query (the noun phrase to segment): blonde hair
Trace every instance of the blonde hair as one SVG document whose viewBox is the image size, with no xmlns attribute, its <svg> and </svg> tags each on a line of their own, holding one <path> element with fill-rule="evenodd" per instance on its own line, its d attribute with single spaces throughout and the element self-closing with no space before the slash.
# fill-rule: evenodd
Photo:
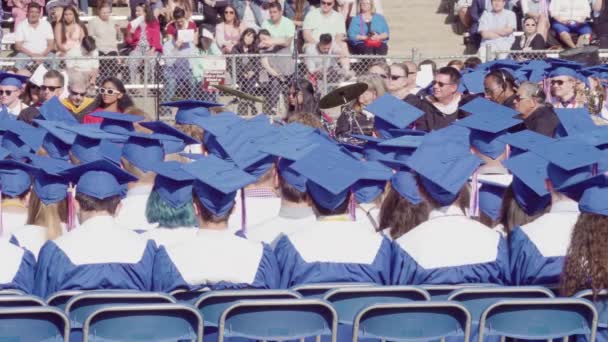
<svg viewBox="0 0 608 342">
<path fill-rule="evenodd" d="M 62 223 L 67 221 L 68 212 L 67 203 L 67 199 L 47 205 L 42 202 L 34 191 L 32 191 L 29 200 L 27 223 L 29 225 L 36 225 L 47 229 L 47 239 L 52 240 L 62 235 L 63 231 Z"/>
<path fill-rule="evenodd" d="M 382 96 L 385 94 L 386 90 L 385 84 L 381 77 L 377 75 L 373 74 L 365 74 L 358 77 L 357 80 L 358 83 L 363 83 L 367 84 L 369 90 L 375 92 L 377 98 Z M 361 106 L 358 101 L 354 101 L 356 102 L 353 107 L 355 110 L 360 112 L 362 110 Z"/>
<path fill-rule="evenodd" d="M 373 0 L 366 0 L 370 2 L 371 10 L 370 10 L 372 14 L 375 14 L 376 12 L 375 1 Z M 361 1 L 363 0 L 359 0 L 359 4 L 358 11 L 360 14 L 361 10 Z"/>
</svg>

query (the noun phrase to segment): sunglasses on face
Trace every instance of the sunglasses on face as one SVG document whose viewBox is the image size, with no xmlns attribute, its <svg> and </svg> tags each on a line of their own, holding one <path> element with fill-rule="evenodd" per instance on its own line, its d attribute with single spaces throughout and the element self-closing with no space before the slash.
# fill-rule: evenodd
<svg viewBox="0 0 608 342">
<path fill-rule="evenodd" d="M 396 81 L 400 79 L 401 78 L 408 77 L 404 75 L 391 75 L 390 78 L 392 81 Z"/>
<path fill-rule="evenodd" d="M 62 86 L 49 86 L 43 85 L 39 87 L 42 91 L 46 91 L 48 90 L 52 92 L 58 89 L 62 88 Z"/>
<path fill-rule="evenodd" d="M 69 90 L 70 94 L 73 96 L 77 96 L 84 97 L 86 94 L 86 92 L 78 92 L 71 90 Z"/>
<path fill-rule="evenodd" d="M 36 85 L 32 83 L 29 83 L 29 86 L 30 90 L 40 90 L 40 86 Z"/>
<path fill-rule="evenodd" d="M 10 96 L 14 91 L 15 90 L 0 90 L 0 96 L 7 95 L 5 96 Z"/>
<path fill-rule="evenodd" d="M 99 88 L 99 93 L 103 95 L 117 95 L 121 93 L 120 91 L 112 89 L 106 88 Z"/>
<path fill-rule="evenodd" d="M 232 11 L 225 11 L 224 14 L 233 14 L 236 12 Z"/>
<path fill-rule="evenodd" d="M 551 80 L 551 83 L 550 81 L 551 86 L 558 85 L 558 86 L 562 86 L 565 82 L 564 80 Z"/>
<path fill-rule="evenodd" d="M 522 96 L 518 94 L 515 94 L 514 99 L 515 101 L 519 101 L 529 99 L 531 99 L 531 97 Z"/>
<path fill-rule="evenodd" d="M 329 6 L 333 6 L 333 2 L 329 2 L 321 1 L 321 5 Z"/>
<path fill-rule="evenodd" d="M 432 86 L 437 85 L 441 88 L 442 88 L 448 85 L 452 85 L 455 83 L 446 83 L 438 81 L 433 81 L 432 84 Z"/>
</svg>

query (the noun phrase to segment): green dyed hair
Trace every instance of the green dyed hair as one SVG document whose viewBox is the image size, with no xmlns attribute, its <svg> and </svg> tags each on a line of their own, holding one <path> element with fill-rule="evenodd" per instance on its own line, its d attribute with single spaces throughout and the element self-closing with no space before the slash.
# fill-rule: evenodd
<svg viewBox="0 0 608 342">
<path fill-rule="evenodd" d="M 146 210 L 146 216 L 149 223 L 158 223 L 160 228 L 196 227 L 197 223 L 194 208 L 192 202 L 189 202 L 179 208 L 173 208 L 171 205 L 161 198 L 157 191 L 153 190 L 148 199 Z"/>
</svg>

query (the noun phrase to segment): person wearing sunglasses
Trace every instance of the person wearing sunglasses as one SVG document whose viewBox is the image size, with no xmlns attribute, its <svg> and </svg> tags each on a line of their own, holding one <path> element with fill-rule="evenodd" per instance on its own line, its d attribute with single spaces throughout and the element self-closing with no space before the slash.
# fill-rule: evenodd
<svg viewBox="0 0 608 342">
<path fill-rule="evenodd" d="M 349 42 L 355 54 L 370 55 L 386 55 L 388 52 L 389 28 L 384 16 L 376 12 L 374 0 L 359 0 L 359 14 L 351 20 L 348 31 Z"/>
<path fill-rule="evenodd" d="M 94 99 L 90 97 L 87 97 L 87 79 L 77 74 L 72 74 L 68 82 L 68 96 L 62 100 L 62 104 L 73 114 L 78 115 L 94 101 Z"/>
<path fill-rule="evenodd" d="M 578 96 L 580 92 L 579 88 L 584 86 L 578 81 L 583 77 L 571 68 L 559 67 L 549 73 L 551 94 L 551 102 L 555 108 L 581 108 L 585 106 L 584 96 Z"/>
<path fill-rule="evenodd" d="M 519 117 L 523 120 L 523 125 L 522 129 L 525 128 L 535 132 L 549 137 L 553 137 L 557 128 L 560 123 L 559 119 L 551 106 L 545 103 L 546 97 L 545 93 L 538 84 L 530 82 L 524 82 L 518 87 L 515 98 L 515 109 L 520 113 Z"/>
<path fill-rule="evenodd" d="M 415 87 L 415 83 L 411 84 L 409 76 L 409 70 L 406 64 L 402 63 L 393 63 L 390 67 L 390 74 L 387 79 L 387 90 L 394 96 L 412 105 L 416 106 L 419 102 L 419 98 L 415 95 L 410 92 Z"/>
<path fill-rule="evenodd" d="M 516 88 L 515 80 L 511 74 L 511 73 L 503 69 L 495 69 L 486 75 L 484 81 L 484 92 L 486 98 L 496 103 L 501 104 L 510 108 L 514 107 L 515 88 Z"/>
<path fill-rule="evenodd" d="M 319 9 L 312 8 L 307 14 L 304 19 L 303 28 L 303 35 L 305 43 L 305 47 L 309 45 L 314 45 L 319 42 L 321 34 L 327 34 L 331 35 L 335 44 L 337 44 L 341 51 L 348 52 L 348 47 L 345 41 L 347 36 L 346 35 L 345 19 L 343 15 L 335 10 L 336 4 L 336 0 L 321 0 Z"/>
<path fill-rule="evenodd" d="M 515 38 L 515 41 L 510 49 L 515 50 L 522 50 L 526 51 L 533 50 L 543 50 L 546 48 L 546 44 L 545 40 L 542 35 L 538 30 L 539 25 L 537 21 L 534 17 L 530 16 L 526 16 L 523 23 L 524 29 L 524 34 Z"/>
<path fill-rule="evenodd" d="M 215 29 L 215 39 L 223 54 L 231 54 L 234 46 L 238 43 L 241 36 L 247 27 L 241 22 L 234 6 L 227 6 L 223 13 L 223 22 L 218 24 Z"/>
<path fill-rule="evenodd" d="M 480 19 L 478 31 L 480 32 L 482 39 L 480 49 L 484 49 L 490 45 L 493 51 L 509 51 L 515 40 L 514 31 L 517 27 L 517 23 L 516 16 L 514 12 L 505 8 L 506 0 L 491 0 L 491 9 L 484 12 Z"/>
<path fill-rule="evenodd" d="M 8 113 L 16 117 L 19 115 L 22 110 L 28 107 L 26 104 L 21 101 L 20 97 L 22 93 L 23 85 L 27 80 L 27 77 L 15 74 L 0 72 L 0 102 L 4 108 L 8 111 Z"/>
<path fill-rule="evenodd" d="M 100 123 L 104 119 L 90 115 L 96 112 L 111 112 L 124 113 L 127 108 L 134 106 L 134 103 L 127 93 L 124 84 L 118 79 L 114 77 L 109 77 L 102 82 L 100 88 L 98 88 L 98 94 L 94 101 L 80 113 L 84 114 L 82 117 L 82 123 Z"/>
</svg>

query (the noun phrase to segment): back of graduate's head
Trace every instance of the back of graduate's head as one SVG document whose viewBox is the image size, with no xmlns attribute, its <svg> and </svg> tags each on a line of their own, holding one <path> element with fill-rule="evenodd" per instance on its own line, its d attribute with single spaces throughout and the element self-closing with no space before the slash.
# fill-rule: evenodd
<svg viewBox="0 0 608 342">
<path fill-rule="evenodd" d="M 118 211 L 121 201 L 121 195 L 116 195 L 101 199 L 79 192 L 77 192 L 75 198 L 78 206 L 77 210 L 81 213 L 93 213 L 108 214 L 114 216 Z"/>
<path fill-rule="evenodd" d="M 275 187 L 278 188 L 280 197 L 285 201 L 298 204 L 309 203 L 309 197 L 306 191 L 306 185 L 307 179 L 303 176 L 291 168 L 289 167 L 293 162 L 285 158 L 281 158 L 276 162 Z"/>
<path fill-rule="evenodd" d="M 194 211 L 199 221 L 199 227 L 204 227 L 210 224 L 216 224 L 214 225 L 223 224 L 227 224 L 230 216 L 234 209 L 234 200 L 230 208 L 225 212 L 215 213 L 204 205 L 201 200 L 195 192 L 193 196 Z"/>
<path fill-rule="evenodd" d="M 470 202 L 470 192 L 469 185 L 465 184 L 462 188 L 455 193 L 452 193 L 444 189 L 420 175 L 417 175 L 418 188 L 419 192 L 431 209 L 436 209 L 447 206 L 453 205 L 465 212 L 468 210 Z"/>
<path fill-rule="evenodd" d="M 197 225 L 197 220 L 195 210 L 192 202 L 185 203 L 181 206 L 177 207 L 172 206 L 165 200 L 161 196 L 157 190 L 152 190 L 148 199 L 146 207 L 146 217 L 149 223 L 158 223 L 159 227 L 166 228 L 193 227 Z"/>
<path fill-rule="evenodd" d="M 61 236 L 63 230 L 62 223 L 68 223 L 68 206 L 67 199 L 64 199 L 57 202 L 45 204 L 34 191 L 32 191 L 28 203 L 28 215 L 26 224 L 39 226 L 47 229 L 46 237 L 51 240 Z"/>
<path fill-rule="evenodd" d="M 521 196 L 519 196 L 519 202 L 514 191 L 513 186 L 509 186 L 505 191 L 501 207 L 500 219 L 506 233 L 509 234 L 515 227 L 519 227 L 529 223 L 548 212 L 550 208 L 549 203 L 546 198 L 540 197 L 536 197 L 530 201 L 520 204 Z M 514 182 L 518 182 L 518 180 L 514 178 Z M 527 204 L 532 201 L 535 203 Z M 520 186 L 516 184 L 515 186 Z"/>
<path fill-rule="evenodd" d="M 311 196 L 311 201 L 313 209 L 318 217 L 324 216 L 328 216 L 341 215 L 348 213 L 348 207 L 350 196 L 340 203 L 337 207 L 333 208 L 328 208 L 318 202 Z"/>
<path fill-rule="evenodd" d="M 136 177 L 140 180 L 149 179 L 154 177 L 154 173 L 152 172 L 148 172 L 144 171 L 136 166 L 131 162 L 125 158 L 123 156 L 121 159 L 121 165 L 124 170 L 130 173 Z"/>
</svg>

